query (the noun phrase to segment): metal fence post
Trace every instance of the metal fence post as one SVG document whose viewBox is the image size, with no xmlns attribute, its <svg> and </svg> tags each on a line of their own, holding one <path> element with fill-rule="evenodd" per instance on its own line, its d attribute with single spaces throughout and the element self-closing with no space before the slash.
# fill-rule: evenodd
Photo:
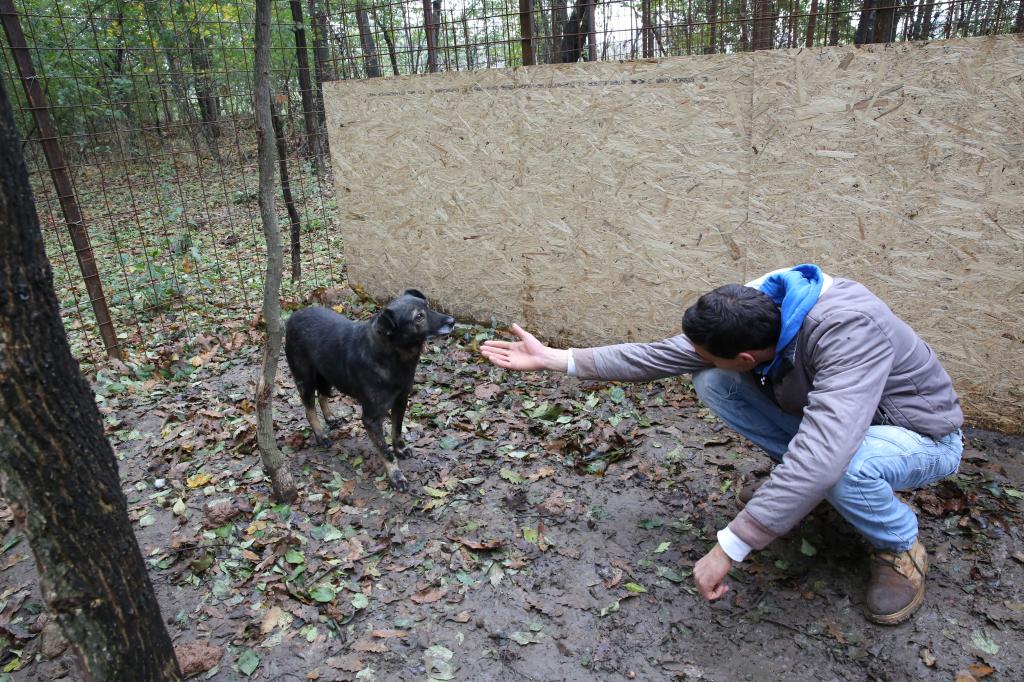
<svg viewBox="0 0 1024 682">
<path fill-rule="evenodd" d="M 107 354 L 113 359 L 121 359 L 121 354 L 98 272 L 87 228 L 75 195 L 68 166 L 56 133 L 12 0 L 0 0 L 0 18 L 19 72 L 33 118 L 39 131 L 39 137 L 69 231 L 83 278 Z"/>
</svg>

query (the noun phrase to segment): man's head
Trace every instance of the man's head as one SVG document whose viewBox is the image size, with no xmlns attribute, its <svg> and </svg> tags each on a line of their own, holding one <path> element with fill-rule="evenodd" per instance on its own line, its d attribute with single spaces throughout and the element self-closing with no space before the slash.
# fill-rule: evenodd
<svg viewBox="0 0 1024 682">
<path fill-rule="evenodd" d="M 767 295 L 753 288 L 729 283 L 701 296 L 696 303 L 686 310 L 682 322 L 683 331 L 695 346 L 702 358 L 719 368 L 742 372 L 751 370 L 758 365 L 772 359 L 781 330 L 781 315 L 778 307 Z"/>
</svg>

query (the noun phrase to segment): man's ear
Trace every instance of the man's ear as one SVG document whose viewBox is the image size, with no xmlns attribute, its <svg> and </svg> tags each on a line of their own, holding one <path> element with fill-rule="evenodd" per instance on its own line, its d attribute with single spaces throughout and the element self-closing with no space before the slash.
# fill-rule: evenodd
<svg viewBox="0 0 1024 682">
<path fill-rule="evenodd" d="M 758 365 L 761 364 L 752 352 L 748 351 L 742 351 L 735 358 L 743 363 L 741 371 L 747 371 L 751 370 Z"/>
<path fill-rule="evenodd" d="M 408 289 L 403 292 L 403 295 L 407 295 L 422 299 L 422 300 L 427 301 L 426 297 L 423 293 L 416 289 Z"/>
<path fill-rule="evenodd" d="M 386 337 L 391 336 L 397 327 L 397 320 L 392 310 L 388 308 L 383 308 L 378 313 L 373 322 L 375 331 L 380 334 Z"/>
</svg>

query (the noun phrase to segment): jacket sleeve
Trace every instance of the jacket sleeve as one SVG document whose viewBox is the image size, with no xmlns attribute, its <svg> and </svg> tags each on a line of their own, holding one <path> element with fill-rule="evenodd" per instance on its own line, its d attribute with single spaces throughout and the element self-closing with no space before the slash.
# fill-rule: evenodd
<svg viewBox="0 0 1024 682">
<path fill-rule="evenodd" d="M 630 381 L 645 381 L 696 372 L 711 366 L 703 361 L 695 351 L 691 342 L 685 335 L 680 334 L 660 341 L 649 343 L 630 343 L 583 349 L 572 349 L 577 377 L 587 379 Z"/>
<path fill-rule="evenodd" d="M 894 351 L 888 338 L 871 318 L 855 311 L 843 311 L 822 322 L 823 332 L 812 337 L 811 366 L 814 370 L 812 387 L 799 429 L 781 463 L 744 509 L 729 525 L 731 531 L 754 549 L 761 549 L 775 538 L 788 532 L 820 502 L 845 472 L 866 434 L 880 400 L 884 385 L 894 362 Z"/>
</svg>

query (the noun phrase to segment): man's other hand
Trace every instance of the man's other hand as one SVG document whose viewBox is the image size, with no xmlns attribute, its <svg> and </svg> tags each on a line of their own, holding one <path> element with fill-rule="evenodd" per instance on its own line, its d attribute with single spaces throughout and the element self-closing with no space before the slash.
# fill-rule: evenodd
<svg viewBox="0 0 1024 682">
<path fill-rule="evenodd" d="M 701 596 L 710 601 L 718 599 L 728 592 L 729 588 L 722 582 L 734 563 L 725 553 L 717 543 L 710 551 L 695 564 L 693 574 L 695 584 Z"/>
</svg>

